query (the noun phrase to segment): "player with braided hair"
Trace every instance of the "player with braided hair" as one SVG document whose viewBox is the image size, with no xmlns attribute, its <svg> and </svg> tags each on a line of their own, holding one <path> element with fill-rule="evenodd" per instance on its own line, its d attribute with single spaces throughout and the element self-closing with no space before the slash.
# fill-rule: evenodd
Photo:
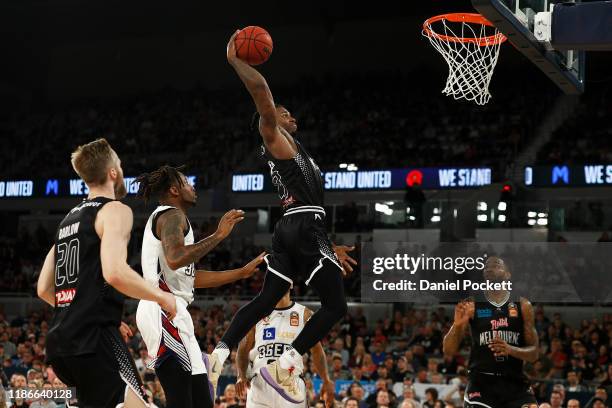
<svg viewBox="0 0 612 408">
<path fill-rule="evenodd" d="M 177 309 L 176 319 L 171 320 L 154 302 L 140 301 L 137 312 L 137 323 L 150 356 L 154 359 L 154 366 L 165 393 L 168 408 L 213 407 L 213 390 L 208 381 L 206 355 L 203 356 L 194 333 L 194 326 L 187 307 L 192 301 L 194 289 L 216 287 L 252 276 L 263 259 L 265 252 L 259 255 L 242 268 L 218 272 L 195 269 L 195 263 L 208 253 L 230 234 L 235 225 L 244 219 L 244 211 L 231 210 L 223 216 L 215 233 L 195 243 L 194 234 L 186 213 L 189 208 L 195 205 L 197 198 L 196 191 L 182 172 L 182 168 L 165 165 L 152 172 L 143 174 L 135 180 L 140 182 L 138 196 L 147 201 L 154 197 L 158 198 L 159 204 L 149 218 L 144 231 L 141 259 L 144 279 L 164 291 L 172 293 L 176 297 Z"/>
</svg>

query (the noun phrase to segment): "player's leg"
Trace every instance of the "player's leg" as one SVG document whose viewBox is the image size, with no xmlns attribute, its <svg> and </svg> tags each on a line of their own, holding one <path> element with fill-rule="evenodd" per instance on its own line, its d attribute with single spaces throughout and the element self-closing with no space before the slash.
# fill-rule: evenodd
<svg viewBox="0 0 612 408">
<path fill-rule="evenodd" d="M 166 408 L 192 408 L 193 393 L 192 380 L 192 375 L 190 371 L 186 371 L 183 366 L 173 355 L 164 360 L 156 369 L 156 374 L 160 381 L 166 397 Z M 207 384 L 205 390 L 208 391 Z"/>
<path fill-rule="evenodd" d="M 498 386 L 496 378 L 483 378 L 475 375 L 475 376 L 469 379 L 464 396 L 464 408 L 499 408 L 500 405 L 496 398 L 495 391 Z"/>
<path fill-rule="evenodd" d="M 228 328 L 217 345 L 210 357 L 210 365 L 209 378 L 216 391 L 216 387 L 219 375 L 225 361 L 229 355 L 231 350 L 236 347 L 239 342 L 258 321 L 271 313 L 278 302 L 284 295 L 290 287 L 290 282 L 269 271 L 266 274 L 263 286 L 260 292 L 253 300 L 242 307 L 233 318 Z"/>
<path fill-rule="evenodd" d="M 214 404 L 209 388 L 209 382 L 207 374 L 199 374 L 191 376 L 192 388 L 192 408 L 213 408 Z"/>
<path fill-rule="evenodd" d="M 347 314 L 347 303 L 344 291 L 344 284 L 341 272 L 338 266 L 325 257 L 322 261 L 322 266 L 311 279 L 309 285 L 314 288 L 318 295 L 322 306 L 316 311 L 305 325 L 303 329 L 291 345 L 299 354 L 295 361 L 301 365 L 303 355 L 328 334 L 331 328 L 341 319 Z M 281 366 L 290 362 L 285 362 L 281 356 Z"/>
<path fill-rule="evenodd" d="M 537 408 L 538 405 L 532 388 L 527 381 L 517 381 L 508 379 L 503 385 L 499 387 L 501 396 L 504 402 L 503 407 L 506 408 Z"/>
<path fill-rule="evenodd" d="M 277 361 L 261 368 L 260 373 L 263 379 L 285 399 L 292 404 L 300 404 L 304 401 L 305 395 L 302 385 L 303 381 L 299 376 L 303 370 L 303 362 L 302 355 L 323 338 L 329 331 L 347 312 L 343 281 L 340 268 L 326 257 L 320 259 L 320 263 L 309 283 L 318 293 L 321 303 L 321 308 L 312 316 L 298 336 Z"/>
</svg>

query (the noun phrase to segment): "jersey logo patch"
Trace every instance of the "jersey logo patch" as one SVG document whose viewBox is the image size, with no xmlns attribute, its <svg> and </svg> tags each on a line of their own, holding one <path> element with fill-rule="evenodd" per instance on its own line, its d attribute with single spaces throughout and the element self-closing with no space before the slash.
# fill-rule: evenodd
<svg viewBox="0 0 612 408">
<path fill-rule="evenodd" d="M 492 317 L 492 310 L 490 309 L 477 309 L 476 312 L 478 318 L 485 318 Z"/>
<path fill-rule="evenodd" d="M 262 324 L 265 325 L 269 325 L 270 323 L 270 316 L 267 316 L 262 319 Z"/>
<path fill-rule="evenodd" d="M 508 306 L 509 316 L 512 317 L 518 317 L 518 311 L 516 306 L 514 303 L 510 303 Z"/>
<path fill-rule="evenodd" d="M 271 327 L 272 328 L 268 328 L 264 329 L 263 334 L 263 340 L 274 340 L 276 336 L 275 332 L 275 328 Z"/>
<path fill-rule="evenodd" d="M 508 321 L 507 318 L 503 317 L 496 320 L 491 320 L 492 331 L 493 330 L 497 330 L 502 327 L 509 327 Z"/>
<path fill-rule="evenodd" d="M 294 311 L 295 312 L 291 312 L 290 317 L 290 326 L 299 326 L 299 315 L 298 313 Z"/>
<path fill-rule="evenodd" d="M 480 392 L 472 392 L 474 393 L 469 393 L 468 396 L 469 399 L 478 398 L 482 397 Z"/>
</svg>

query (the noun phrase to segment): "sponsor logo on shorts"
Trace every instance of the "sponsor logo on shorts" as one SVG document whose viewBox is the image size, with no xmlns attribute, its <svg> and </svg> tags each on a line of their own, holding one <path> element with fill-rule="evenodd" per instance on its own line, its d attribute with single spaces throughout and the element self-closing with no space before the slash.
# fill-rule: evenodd
<svg viewBox="0 0 612 408">
<path fill-rule="evenodd" d="M 298 313 L 294 311 L 295 312 L 291 312 L 290 317 L 290 326 L 299 326 L 299 315 Z"/>
<path fill-rule="evenodd" d="M 264 329 L 263 334 L 263 340 L 267 341 L 268 340 L 274 340 L 276 337 L 275 328 L 273 327 L 269 328 Z"/>
<path fill-rule="evenodd" d="M 469 399 L 477 398 L 481 398 L 481 393 L 479 392 L 471 392 L 473 393 L 469 393 L 468 396 Z"/>
<path fill-rule="evenodd" d="M 492 310 L 490 309 L 477 309 L 476 312 L 478 318 L 485 318 L 492 317 Z"/>
</svg>

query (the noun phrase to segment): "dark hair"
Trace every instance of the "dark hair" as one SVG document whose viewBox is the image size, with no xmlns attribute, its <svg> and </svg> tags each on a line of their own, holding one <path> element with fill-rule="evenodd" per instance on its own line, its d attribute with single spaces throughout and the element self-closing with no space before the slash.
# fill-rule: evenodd
<svg viewBox="0 0 612 408">
<path fill-rule="evenodd" d="M 438 399 L 438 392 L 436 388 L 430 387 L 432 388 L 428 388 L 425 390 L 425 394 L 430 393 L 435 401 L 436 400 Z"/>
<path fill-rule="evenodd" d="M 258 127 L 258 126 L 260 115 L 257 111 L 253 113 L 251 120 L 249 129 L 252 131 L 256 130 Z M 276 103 L 275 104 L 275 108 L 285 107 L 283 105 Z"/>
<path fill-rule="evenodd" d="M 137 194 L 137 198 L 143 198 L 147 203 L 152 196 L 162 196 L 174 185 L 179 187 L 183 187 L 183 181 L 181 177 L 181 173 L 185 166 L 173 167 L 168 165 L 164 165 L 149 173 L 144 173 L 138 176 L 134 181 L 140 183 Z"/>
</svg>

